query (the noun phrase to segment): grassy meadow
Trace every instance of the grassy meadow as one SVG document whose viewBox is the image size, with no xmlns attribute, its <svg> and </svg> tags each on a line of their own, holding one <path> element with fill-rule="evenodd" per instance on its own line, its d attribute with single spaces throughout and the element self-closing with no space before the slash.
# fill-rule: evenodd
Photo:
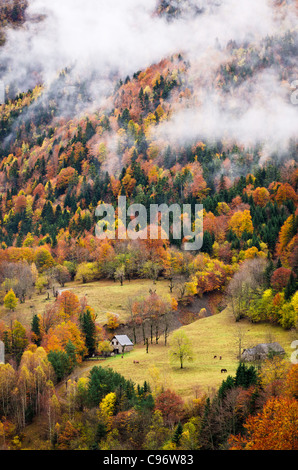
<svg viewBox="0 0 298 470">
<path fill-rule="evenodd" d="M 244 336 L 242 347 L 247 348 L 263 342 L 278 341 L 284 348 L 289 358 L 292 351 L 290 347 L 294 338 L 292 333 L 268 324 L 252 324 L 245 320 L 237 324 L 228 308 L 219 314 L 200 319 L 186 326 L 182 327 L 190 339 L 193 346 L 194 356 L 193 362 L 185 364 L 185 368 L 181 370 L 179 364 L 171 364 L 169 360 L 169 353 L 171 334 L 168 340 L 169 345 L 165 348 L 163 335 L 157 344 L 149 345 L 149 354 L 143 344 L 136 345 L 133 351 L 125 354 L 123 359 L 117 356 L 98 361 L 86 361 L 75 371 L 74 375 L 87 376 L 92 367 L 99 364 L 105 367 L 110 367 L 138 384 L 148 380 L 153 388 L 160 386 L 169 387 L 175 390 L 185 398 L 193 398 L 198 393 L 216 388 L 220 385 L 225 375 L 220 372 L 222 368 L 228 369 L 228 374 L 234 374 L 238 364 L 237 360 L 239 337 L 239 328 Z M 126 306 L 129 297 L 135 298 L 140 295 L 148 295 L 151 288 L 156 289 L 157 294 L 167 298 L 169 294 L 168 282 L 164 280 L 158 281 L 154 286 L 151 280 L 136 280 L 129 282 L 125 282 L 123 286 L 113 281 L 100 281 L 86 284 L 70 283 L 63 289 L 73 291 L 79 299 L 85 296 L 97 315 L 97 321 L 105 324 L 108 311 L 119 314 L 120 322 L 124 322 L 129 318 Z M 16 319 L 26 326 L 30 325 L 33 314 L 43 312 L 48 304 L 55 301 L 51 291 L 49 300 L 46 292 L 42 294 L 35 294 L 23 304 L 19 304 L 12 314 L 4 306 L 0 306 L 0 320 L 8 324 L 11 320 Z M 140 364 L 133 364 L 136 360 Z M 223 360 L 218 360 L 221 355 Z"/>
<path fill-rule="evenodd" d="M 157 294 L 166 298 L 169 296 L 169 289 L 167 280 L 161 280 L 154 284 L 151 280 L 141 279 L 140 280 L 126 281 L 122 287 L 119 282 L 115 282 L 111 280 L 93 282 L 86 284 L 81 284 L 77 282 L 69 283 L 63 288 L 59 288 L 60 291 L 65 290 L 69 290 L 75 293 L 80 299 L 86 296 L 88 303 L 95 311 L 97 315 L 97 323 L 106 323 L 107 313 L 110 312 L 119 314 L 120 322 L 125 322 L 129 316 L 126 306 L 129 297 L 135 298 L 140 295 L 148 296 L 150 288 L 156 290 Z M 23 304 L 19 303 L 14 312 L 9 312 L 2 304 L 0 307 L 0 319 L 6 323 L 10 323 L 10 321 L 15 319 L 21 322 L 25 326 L 30 326 L 32 318 L 35 313 L 42 314 L 48 305 L 55 300 L 52 290 L 49 290 L 49 301 L 47 291 L 41 294 L 36 292 L 32 295 L 31 299 L 27 299 Z"/>
<path fill-rule="evenodd" d="M 171 364 L 169 360 L 169 346 L 165 347 L 162 336 L 158 345 L 149 346 L 149 354 L 146 353 L 146 348 L 142 345 L 137 345 L 132 352 L 125 354 L 123 359 L 119 356 L 112 357 L 102 361 L 92 361 L 83 363 L 76 373 L 80 376 L 87 376 L 91 368 L 96 365 L 112 368 L 127 378 L 131 379 L 137 384 L 141 384 L 146 380 L 150 382 L 152 388 L 160 386 L 171 387 L 185 399 L 195 398 L 198 393 L 211 391 L 213 388 L 217 389 L 226 375 L 221 373 L 222 368 L 228 369 L 228 374 L 234 375 L 238 364 L 237 358 L 239 339 L 239 327 L 244 335 L 243 347 L 248 348 L 260 343 L 277 341 L 284 347 L 288 360 L 292 352 L 290 343 L 295 339 L 292 333 L 268 324 L 252 324 L 247 321 L 236 323 L 230 311 L 227 309 L 219 314 L 213 316 L 200 319 L 189 325 L 182 327 L 192 342 L 194 354 L 193 362 L 185 364 L 185 368 L 181 370 L 179 364 Z M 222 355 L 222 360 L 213 358 Z M 140 361 L 135 365 L 133 361 Z"/>
<path fill-rule="evenodd" d="M 148 297 L 150 289 L 156 290 L 157 294 L 165 298 L 169 296 L 169 292 L 168 281 L 164 280 L 160 280 L 155 285 L 151 280 L 141 279 L 139 280 L 125 281 L 122 287 L 119 282 L 109 281 L 101 281 L 84 284 L 79 284 L 75 283 L 70 286 L 72 291 L 80 298 L 86 296 L 88 303 L 95 311 L 97 315 L 97 322 L 102 323 L 106 322 L 106 316 L 108 312 L 117 313 L 120 317 L 120 321 L 124 322 L 128 320 L 129 316 L 127 309 L 127 302 L 130 297 L 135 298 L 142 295 Z"/>
</svg>

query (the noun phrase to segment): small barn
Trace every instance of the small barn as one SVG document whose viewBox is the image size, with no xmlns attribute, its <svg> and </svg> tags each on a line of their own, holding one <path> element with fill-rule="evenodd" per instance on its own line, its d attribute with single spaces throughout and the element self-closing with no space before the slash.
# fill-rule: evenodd
<svg viewBox="0 0 298 470">
<path fill-rule="evenodd" d="M 3 363 L 4 365 L 5 361 L 5 351 L 4 344 L 1 340 L 0 342 L 0 364 Z"/>
<path fill-rule="evenodd" d="M 244 350 L 240 358 L 244 361 L 250 362 L 254 361 L 263 360 L 267 359 L 270 355 L 278 355 L 282 356 L 285 355 L 285 351 L 279 343 L 275 342 L 273 343 L 265 343 L 259 344 L 252 348 Z"/>
<path fill-rule="evenodd" d="M 112 338 L 111 343 L 110 343 L 113 349 L 113 353 L 116 354 L 123 354 L 124 352 L 128 352 L 132 350 L 134 345 L 128 337 L 127 335 L 116 335 Z"/>
</svg>

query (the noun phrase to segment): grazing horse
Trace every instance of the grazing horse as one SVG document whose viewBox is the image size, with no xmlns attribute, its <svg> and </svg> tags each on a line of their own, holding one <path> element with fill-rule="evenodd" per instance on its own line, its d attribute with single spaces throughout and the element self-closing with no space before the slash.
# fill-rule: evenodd
<svg viewBox="0 0 298 470">
<path fill-rule="evenodd" d="M 227 373 L 227 369 L 221 369 L 221 373 Z"/>
<path fill-rule="evenodd" d="M 215 355 L 214 358 L 215 359 L 218 357 Z"/>
</svg>

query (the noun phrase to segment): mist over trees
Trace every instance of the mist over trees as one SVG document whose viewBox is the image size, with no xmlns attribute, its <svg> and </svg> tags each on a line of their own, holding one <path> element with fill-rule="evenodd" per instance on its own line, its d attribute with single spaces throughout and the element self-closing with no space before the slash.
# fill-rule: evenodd
<svg viewBox="0 0 298 470">
<path fill-rule="evenodd" d="M 6 96 L 0 107 L 0 340 L 4 344 L 5 364 L 0 364 L 0 449 L 36 448 L 46 450 L 143 450 L 178 451 L 242 449 L 297 449 L 297 365 L 287 357 L 273 356 L 249 365 L 240 358 L 246 343 L 246 330 L 277 331 L 288 340 L 298 332 L 298 213 L 297 108 L 291 99 L 297 77 L 297 1 L 231 0 L 214 1 L 172 0 L 57 1 L 5 0 L 0 4 L 0 78 Z M 117 209 L 119 196 L 126 196 L 127 205 L 142 204 L 149 215 L 151 205 L 178 205 L 182 221 L 194 225 L 196 218 L 203 215 L 203 244 L 200 250 L 186 251 L 187 237 L 175 238 L 174 214 L 169 214 L 169 238 L 118 239 L 123 223 Z M 226 331 L 210 331 L 203 340 L 202 357 L 198 357 L 193 338 L 210 315 L 228 319 L 227 328 L 236 328 L 231 343 L 226 345 L 227 359 L 211 350 L 211 339 Z M 106 240 L 96 237 L 97 206 L 110 203 L 117 214 L 114 223 L 106 225 Z M 133 351 L 115 355 L 111 340 L 117 334 L 126 335 L 135 345 Z M 161 219 L 147 217 L 147 234 L 159 231 Z M 161 351 L 162 365 L 153 363 L 154 352 Z M 137 213 L 126 216 L 126 225 L 136 223 Z M 185 380 L 192 395 L 185 397 Z M 184 205 L 193 209 L 191 221 Z M 202 213 L 193 210 L 202 203 Z"/>
</svg>

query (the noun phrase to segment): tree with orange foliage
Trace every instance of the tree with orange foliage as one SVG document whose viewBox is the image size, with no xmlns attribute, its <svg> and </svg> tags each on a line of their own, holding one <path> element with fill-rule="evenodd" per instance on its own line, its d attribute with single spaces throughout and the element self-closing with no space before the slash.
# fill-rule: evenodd
<svg viewBox="0 0 298 470">
<path fill-rule="evenodd" d="M 68 291 L 64 291 L 58 296 L 57 300 L 58 310 L 58 315 L 64 319 L 74 318 L 75 317 L 79 314 L 80 310 L 80 303 L 78 297 L 72 292 Z"/>
<path fill-rule="evenodd" d="M 204 213 L 204 232 L 207 232 L 214 235 L 217 242 L 222 243 L 224 242 L 228 225 L 228 216 L 226 215 L 221 215 L 217 217 L 211 212 L 206 212 L 208 213 Z"/>
<path fill-rule="evenodd" d="M 96 251 L 97 255 L 98 269 L 103 276 L 108 277 L 113 277 L 115 269 L 114 262 L 116 256 L 114 248 L 109 240 L 102 240 L 99 247 Z"/>
<path fill-rule="evenodd" d="M 63 190 L 67 188 L 68 186 L 72 186 L 76 183 L 78 176 L 77 172 L 74 168 L 70 167 L 68 167 L 62 169 L 57 178 L 57 187 L 59 190 Z"/>
<path fill-rule="evenodd" d="M 294 214 L 293 214 L 289 217 L 288 217 L 281 228 L 279 235 L 279 239 L 277 249 L 278 253 L 282 251 L 289 243 L 292 239 L 297 233 L 298 225 L 298 217 Z"/>
<path fill-rule="evenodd" d="M 225 284 L 229 278 L 232 274 L 232 269 L 229 265 L 225 265 L 222 261 L 210 259 L 205 255 L 204 264 L 195 274 L 197 283 L 197 292 L 200 296 L 207 292 L 211 292 L 216 290 L 220 290 Z"/>
<path fill-rule="evenodd" d="M 261 412 L 254 416 L 250 416 L 246 421 L 244 427 L 247 433 L 245 437 L 237 436 L 231 436 L 229 440 L 230 450 L 298 450 L 298 403 L 296 399 L 283 397 L 272 397 L 265 404 Z"/>
<path fill-rule="evenodd" d="M 121 187 L 121 182 L 112 175 L 111 174 L 110 181 L 110 186 L 114 197 L 116 198 L 120 195 Z"/>
<path fill-rule="evenodd" d="M 289 370 L 286 377 L 284 384 L 285 391 L 284 392 L 285 395 L 291 398 L 296 398 L 294 399 L 298 400 L 298 364 L 293 364 Z"/>
<path fill-rule="evenodd" d="M 257 205 L 258 205 L 262 207 L 265 207 L 266 205 L 270 200 L 270 194 L 268 190 L 266 188 L 262 187 L 257 187 L 252 193 L 253 200 L 256 206 Z"/>
<path fill-rule="evenodd" d="M 274 198 L 278 205 L 281 205 L 288 200 L 289 200 L 293 201 L 296 205 L 298 199 L 295 191 L 291 185 L 287 183 L 283 184 L 279 184 L 279 185 Z"/>
<path fill-rule="evenodd" d="M 125 190 L 126 196 L 129 197 L 130 197 L 134 189 L 136 184 L 136 180 L 132 177 L 131 172 L 132 174 L 131 168 L 127 169 L 126 173 L 122 180 L 122 186 Z"/>
<path fill-rule="evenodd" d="M 109 313 L 107 315 L 107 328 L 112 331 L 116 330 L 119 326 L 119 317 L 117 314 Z"/>
<path fill-rule="evenodd" d="M 147 238 L 140 240 L 141 249 L 143 250 L 146 255 L 146 258 L 151 261 L 160 265 L 166 262 L 167 256 L 167 248 L 169 245 L 169 241 L 165 239 L 160 238 L 156 239 L 151 238 L 151 230 L 155 231 L 153 226 L 147 226 L 147 234 L 148 234 Z M 164 236 L 159 232 L 158 236 Z"/>
<path fill-rule="evenodd" d="M 75 349 L 75 354 L 77 362 L 82 362 L 82 358 L 87 355 L 87 350 L 84 339 L 83 335 L 76 324 L 70 321 L 67 321 L 53 327 L 48 331 L 47 335 L 44 335 L 42 344 L 47 352 L 54 351 L 66 351 L 67 344 L 70 342 L 74 345 Z"/>
<path fill-rule="evenodd" d="M 17 214 L 24 212 L 26 208 L 27 202 L 26 196 L 22 194 L 16 197 L 14 201 L 14 209 Z"/>
<path fill-rule="evenodd" d="M 39 195 L 38 196 L 40 197 L 38 198 L 43 198 L 45 194 L 45 189 L 43 184 L 41 183 L 39 183 L 35 188 L 33 192 L 33 196 Z"/>
</svg>

